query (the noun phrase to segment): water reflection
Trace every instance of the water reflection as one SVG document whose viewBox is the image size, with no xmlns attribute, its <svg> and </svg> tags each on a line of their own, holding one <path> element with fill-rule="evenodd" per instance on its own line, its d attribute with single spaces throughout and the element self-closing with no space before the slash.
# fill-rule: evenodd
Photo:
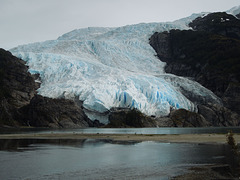
<svg viewBox="0 0 240 180">
<path fill-rule="evenodd" d="M 68 146 L 78 148 L 82 148 L 85 146 L 83 145 L 92 146 L 99 146 L 100 144 L 109 143 L 113 144 L 132 145 L 138 143 L 134 141 L 116 141 L 105 139 L 107 140 L 87 139 L 0 139 L 0 151 L 19 151 L 36 150 L 40 147 L 38 146 L 47 145 L 63 146 Z"/>
<path fill-rule="evenodd" d="M 191 144 L 178 144 L 151 142 L 140 142 L 142 143 L 128 142 L 122 145 L 120 142 L 85 139 L 87 140 L 52 140 L 29 139 L 25 140 L 0 140 L 0 179 L 88 179 L 161 179 L 165 179 L 185 172 L 188 167 L 203 164 L 223 164 L 227 162 L 227 158 L 226 153 L 229 152 L 227 146 L 223 145 Z"/>
<path fill-rule="evenodd" d="M 85 140 L 74 140 L 68 139 L 70 140 L 58 139 L 8 139 L 6 140 L 0 139 L 0 150 L 5 151 L 18 151 L 35 150 L 39 147 L 38 145 L 46 144 L 50 144 L 54 145 L 63 146 L 82 147 Z"/>
</svg>

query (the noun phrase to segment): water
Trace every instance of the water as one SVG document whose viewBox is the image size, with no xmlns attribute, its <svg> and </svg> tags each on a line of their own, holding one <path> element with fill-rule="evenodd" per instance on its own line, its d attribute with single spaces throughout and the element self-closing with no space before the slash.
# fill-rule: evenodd
<svg viewBox="0 0 240 180">
<path fill-rule="evenodd" d="M 226 163 L 227 158 L 226 153 L 227 149 L 225 145 L 194 144 L 176 143 L 141 142 L 142 143 L 126 142 L 113 142 L 105 140 L 55 140 L 27 139 L 25 140 L 0 140 L 0 179 L 9 180 L 17 179 L 26 180 L 41 180 L 50 179 L 63 180 L 68 179 L 72 180 L 85 179 L 168 179 L 179 174 L 186 172 L 187 168 L 191 166 L 196 166 L 206 164 L 219 164 Z"/>
<path fill-rule="evenodd" d="M 218 144 L 213 145 L 207 144 L 168 143 L 150 142 L 118 142 L 107 140 L 94 140 L 90 139 L 84 140 L 60 140 L 28 139 L 16 140 L 18 139 L 0 140 L 0 179 L 8 180 L 19 179 L 23 180 L 68 179 L 72 180 L 85 179 L 168 179 L 172 177 L 186 172 L 189 167 L 193 166 L 197 166 L 205 164 L 224 164 L 229 162 L 229 151 L 226 145 Z M 206 128 L 118 128 L 114 129 L 110 128 L 65 129 L 52 130 L 48 129 L 38 129 L 0 130 L 0 134 L 13 133 L 81 133 L 132 134 L 187 134 L 220 133 L 227 133 L 230 129 L 235 133 L 240 133 L 240 127 L 221 127 L 215 128 L 210 127 Z"/>
<path fill-rule="evenodd" d="M 22 129 L 7 129 L 9 130 L 4 129 L 0 130 L 0 134 L 19 133 L 72 133 L 74 132 L 79 133 L 87 133 L 85 134 L 91 133 L 95 134 L 99 133 L 110 134 L 158 134 L 191 134 L 218 133 L 225 134 L 229 132 L 230 130 L 234 133 L 240 133 L 240 127 L 214 127 L 194 128 L 185 128 L 176 127 L 178 128 L 170 127 L 166 127 L 162 128 L 93 128 L 73 129 L 54 129 L 56 130 L 50 129 L 36 128 L 32 128 L 26 129 L 28 128 Z"/>
</svg>

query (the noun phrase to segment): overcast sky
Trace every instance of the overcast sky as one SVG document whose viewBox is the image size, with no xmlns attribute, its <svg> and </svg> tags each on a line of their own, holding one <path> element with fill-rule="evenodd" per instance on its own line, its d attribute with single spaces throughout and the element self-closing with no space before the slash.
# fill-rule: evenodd
<svg viewBox="0 0 240 180">
<path fill-rule="evenodd" d="M 160 22 L 171 21 L 191 15 L 192 13 L 207 12 L 224 11 L 240 4 L 240 0 L 0 0 L 0 48 L 10 49 L 18 45 L 47 40 L 54 39 L 63 34 L 72 30 L 87 27 L 116 27 L 144 22 Z"/>
</svg>

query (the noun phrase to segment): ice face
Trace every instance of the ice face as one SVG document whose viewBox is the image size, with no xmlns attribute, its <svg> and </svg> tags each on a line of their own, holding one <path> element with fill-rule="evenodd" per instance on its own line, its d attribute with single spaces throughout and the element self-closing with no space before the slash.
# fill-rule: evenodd
<svg viewBox="0 0 240 180">
<path fill-rule="evenodd" d="M 41 87 L 38 89 L 38 93 L 44 96 L 55 98 L 63 97 L 69 99 L 73 99 L 77 97 L 83 102 L 83 106 L 89 111 L 103 113 L 114 107 L 123 107 L 136 108 L 147 115 L 164 116 L 168 115 L 171 108 L 182 108 L 194 111 L 198 102 L 195 97 L 200 97 L 201 101 L 208 100 L 219 103 L 219 99 L 212 93 L 197 83 L 187 79 L 178 77 L 164 72 L 165 63 L 161 62 L 155 55 L 154 51 L 148 42 L 149 37 L 155 32 L 159 32 L 174 29 L 187 29 L 186 23 L 179 23 L 160 23 L 140 24 L 115 28 L 90 28 L 75 30 L 64 35 L 55 40 L 20 46 L 11 50 L 14 55 L 26 61 L 31 73 L 39 73 L 42 81 Z M 89 115 L 92 120 L 97 117 Z"/>
</svg>

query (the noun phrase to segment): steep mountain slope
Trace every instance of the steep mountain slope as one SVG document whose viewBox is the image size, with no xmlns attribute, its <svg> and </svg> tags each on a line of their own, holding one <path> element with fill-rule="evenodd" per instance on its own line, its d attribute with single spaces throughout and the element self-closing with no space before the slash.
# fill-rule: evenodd
<svg viewBox="0 0 240 180">
<path fill-rule="evenodd" d="M 16 109 L 22 107 L 27 104 L 29 104 L 32 97 L 34 96 L 36 88 L 35 83 L 33 78 L 28 71 L 28 69 L 25 65 L 25 62 L 13 56 L 10 52 L 0 49 L 0 125 L 3 124 L 13 126 L 18 124 L 15 117 L 16 115 Z"/>
<path fill-rule="evenodd" d="M 194 79 L 207 88 L 211 90 L 223 100 L 223 105 L 227 108 L 239 114 L 240 114 L 240 39 L 240 20 L 233 16 L 222 12 L 224 13 L 215 13 L 209 14 L 203 17 L 199 17 L 189 24 L 193 30 L 187 30 L 183 31 L 177 30 L 171 30 L 170 32 L 156 33 L 150 38 L 150 44 L 153 46 L 157 53 L 159 58 L 168 63 L 165 68 L 166 72 L 172 73 L 177 75 L 194 78 Z M 199 107 L 199 112 L 206 116 L 207 109 L 210 110 L 211 108 L 208 104 L 208 108 Z M 232 114 L 231 113 L 228 109 L 228 114 Z M 221 111 L 219 107 L 217 111 Z M 215 119 L 219 119 L 216 116 Z"/>
<path fill-rule="evenodd" d="M 98 119 L 106 123 L 109 121 L 99 113 L 105 114 L 113 107 L 118 107 L 137 108 L 146 115 L 165 116 L 169 114 L 171 108 L 176 109 L 183 108 L 192 111 L 196 111 L 196 104 L 207 102 L 221 104 L 220 99 L 211 92 L 199 84 L 191 80 L 170 74 L 165 74 L 164 69 L 165 63 L 161 62 L 155 55 L 154 51 L 148 42 L 149 37 L 156 31 L 164 31 L 172 29 L 189 29 L 186 25 L 191 18 L 173 23 L 160 23 L 140 24 L 115 28 L 90 28 L 75 30 L 64 35 L 55 40 L 21 46 L 10 50 L 14 55 L 26 61 L 32 74 L 40 74 L 42 84 L 38 91 L 41 95 L 54 98 L 78 99 L 82 101 L 87 114 L 92 120 Z M 197 16 L 194 14 L 192 20 Z"/>
</svg>

